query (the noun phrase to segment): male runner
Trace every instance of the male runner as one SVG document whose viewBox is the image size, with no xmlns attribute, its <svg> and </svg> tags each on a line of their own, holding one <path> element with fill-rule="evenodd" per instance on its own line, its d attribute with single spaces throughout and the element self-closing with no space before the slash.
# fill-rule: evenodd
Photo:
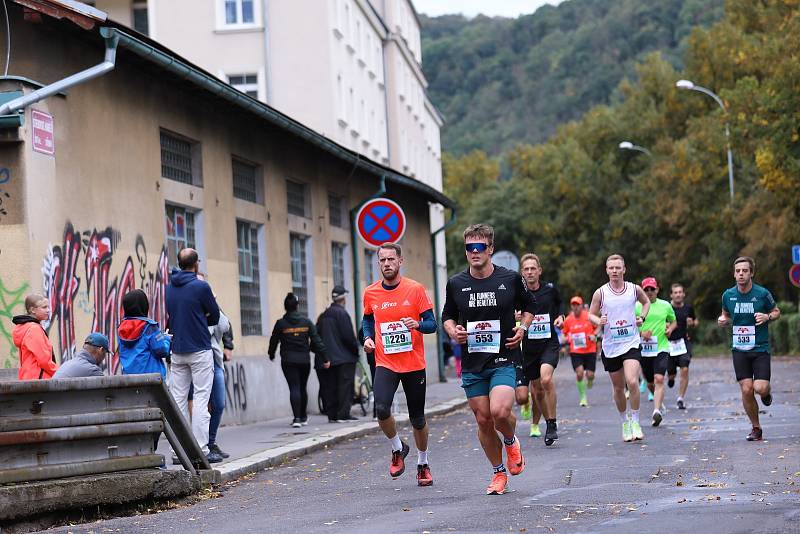
<svg viewBox="0 0 800 534">
<path fill-rule="evenodd" d="M 379 247 L 377 256 L 382 278 L 365 289 L 363 299 L 363 310 L 364 351 L 368 353 L 375 352 L 376 368 L 373 385 L 375 405 L 379 426 L 391 443 L 392 451 L 389 473 L 393 477 L 399 477 L 405 470 L 405 458 L 409 451 L 409 446 L 401 440 L 397 432 L 395 420 L 391 413 L 391 408 L 398 385 L 402 382 L 405 394 L 415 442 L 418 450 L 417 481 L 419 486 L 429 486 L 433 483 L 428 461 L 428 428 L 424 413 L 426 390 L 426 365 L 422 334 L 435 333 L 437 326 L 430 301 L 422 285 L 399 274 L 403 261 L 401 246 L 393 243 L 384 243 Z"/>
<path fill-rule="evenodd" d="M 494 229 L 487 224 L 475 224 L 466 228 L 463 235 L 469 268 L 450 278 L 446 287 L 446 298 L 442 314 L 443 325 L 448 335 L 462 343 L 462 384 L 478 425 L 478 436 L 483 449 L 493 468 L 494 475 L 485 493 L 494 495 L 506 493 L 508 486 L 508 478 L 503 461 L 502 450 L 505 444 L 509 473 L 516 476 L 524 470 L 525 463 L 515 431 L 516 421 L 512 410 L 515 398 L 514 388 L 516 375 L 511 353 L 519 345 L 533 318 L 532 312 L 535 302 L 532 295 L 526 290 L 521 277 L 517 272 L 492 264 Z M 520 325 L 515 325 L 514 310 L 522 310 Z M 497 435 L 502 434 L 502 444 Z"/>
<path fill-rule="evenodd" d="M 678 367 L 680 370 L 680 381 L 677 402 L 677 408 L 682 410 L 686 409 L 685 398 L 689 377 L 689 366 L 692 355 L 689 328 L 695 328 L 699 323 L 692 306 L 685 302 L 685 292 L 683 286 L 678 283 L 673 283 L 671 287 L 671 304 L 676 316 L 677 326 L 669 336 L 670 348 L 670 357 L 668 361 L 668 387 L 673 388 Z"/>
<path fill-rule="evenodd" d="M 550 447 L 558 437 L 557 433 L 556 412 L 557 395 L 553 377 L 554 370 L 558 366 L 560 346 L 556 327 L 560 328 L 563 324 L 564 318 L 561 312 L 562 303 L 559 292 L 551 282 L 543 283 L 541 279 L 542 270 L 539 258 L 536 254 L 528 253 L 521 258 L 521 269 L 528 291 L 532 293 L 536 302 L 533 321 L 522 343 L 523 361 L 523 372 L 526 385 L 531 384 L 536 402 L 546 420 L 545 444 Z M 535 425 L 538 429 L 538 420 Z"/>
<path fill-rule="evenodd" d="M 718 319 L 718 325 L 725 326 L 732 323 L 732 354 L 736 378 L 740 385 L 743 405 L 752 425 L 752 430 L 746 438 L 749 441 L 761 441 L 763 434 L 759 422 L 758 405 L 753 392 L 760 394 L 763 405 L 770 406 L 773 400 L 770 385 L 771 369 L 769 347 L 768 322 L 777 320 L 781 314 L 771 293 L 765 288 L 752 282 L 755 270 L 755 261 L 749 257 L 738 257 L 734 263 L 734 277 L 737 284 L 724 292 L 722 298 L 722 312 Z"/>
<path fill-rule="evenodd" d="M 654 397 L 654 409 L 652 417 L 652 426 L 658 427 L 663 419 L 662 407 L 664 394 L 664 376 L 667 370 L 670 346 L 668 338 L 677 325 L 673 308 L 669 303 L 657 297 L 659 288 L 656 280 L 653 276 L 643 279 L 641 287 L 650 301 L 650 310 L 640 329 L 641 337 L 640 349 L 642 358 L 641 363 L 643 373 L 650 391 Z M 636 307 L 637 316 L 641 313 L 642 305 L 637 302 Z"/>
<path fill-rule="evenodd" d="M 571 312 L 564 321 L 563 331 L 569 343 L 569 349 L 572 366 L 576 375 L 576 384 L 579 394 L 579 405 L 583 407 L 588 406 L 586 391 L 592 387 L 596 369 L 597 337 L 601 327 L 595 325 L 589 320 L 588 313 L 583 307 L 583 299 L 579 296 L 575 296 L 570 300 Z"/>
<path fill-rule="evenodd" d="M 641 357 L 639 329 L 649 312 L 650 302 L 641 287 L 624 280 L 625 268 L 624 258 L 618 254 L 613 254 L 606 259 L 606 272 L 610 281 L 594 291 L 589 312 L 589 318 L 594 324 L 604 326 L 603 347 L 601 357 L 605 369 L 609 374 L 613 388 L 613 394 L 622 424 L 623 440 L 627 442 L 644 439 L 639 420 L 640 394 L 638 384 Z M 629 392 L 630 416 L 626 412 L 627 401 L 625 393 L 626 384 Z M 635 305 L 638 300 L 642 305 L 641 313 L 637 315 Z"/>
</svg>

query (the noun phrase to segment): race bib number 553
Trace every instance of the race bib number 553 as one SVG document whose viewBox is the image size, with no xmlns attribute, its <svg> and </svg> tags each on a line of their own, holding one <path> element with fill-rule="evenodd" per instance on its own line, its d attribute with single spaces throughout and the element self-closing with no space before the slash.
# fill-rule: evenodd
<svg viewBox="0 0 800 534">
<path fill-rule="evenodd" d="M 501 337 L 499 320 L 489 320 L 485 321 L 467 322 L 468 344 L 468 352 L 499 353 Z"/>
<path fill-rule="evenodd" d="M 404 352 L 412 351 L 412 342 L 411 333 L 402 321 L 396 321 L 394 322 L 380 323 L 380 330 L 384 354 L 394 354 Z"/>
</svg>

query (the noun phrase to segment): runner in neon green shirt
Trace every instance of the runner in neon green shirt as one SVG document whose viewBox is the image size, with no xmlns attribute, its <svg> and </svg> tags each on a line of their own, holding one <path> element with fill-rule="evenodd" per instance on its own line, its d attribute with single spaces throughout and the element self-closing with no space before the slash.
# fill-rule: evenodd
<svg viewBox="0 0 800 534">
<path fill-rule="evenodd" d="M 642 280 L 642 287 L 651 303 L 648 313 L 640 329 L 641 337 L 642 370 L 650 391 L 654 396 L 654 409 L 652 419 L 652 426 L 658 427 L 663 419 L 664 376 L 666 375 L 670 350 L 668 337 L 677 326 L 676 316 L 670 303 L 657 297 L 659 288 L 656 279 L 651 276 Z M 636 303 L 636 314 L 640 316 L 642 304 Z"/>
</svg>

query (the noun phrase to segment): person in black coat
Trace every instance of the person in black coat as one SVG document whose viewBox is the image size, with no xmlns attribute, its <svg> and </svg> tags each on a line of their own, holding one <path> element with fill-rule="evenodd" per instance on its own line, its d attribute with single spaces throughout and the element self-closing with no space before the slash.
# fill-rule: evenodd
<svg viewBox="0 0 800 534">
<path fill-rule="evenodd" d="M 330 422 L 357 420 L 350 412 L 354 395 L 355 370 L 359 355 L 359 345 L 353 327 L 352 321 L 345 307 L 345 296 L 348 292 L 344 287 L 337 285 L 332 292 L 332 303 L 317 319 L 317 329 L 325 345 L 330 364 L 329 368 L 317 368 L 317 372 L 324 406 Z"/>
<path fill-rule="evenodd" d="M 315 325 L 311 320 L 298 312 L 299 301 L 293 293 L 288 293 L 284 301 L 284 305 L 286 312 L 283 317 L 276 322 L 270 339 L 268 351 L 270 360 L 274 360 L 276 350 L 280 343 L 281 367 L 290 390 L 290 400 L 294 418 L 291 426 L 297 428 L 307 424 L 307 406 L 308 402 L 307 383 L 310 372 L 310 351 L 314 352 L 317 357 L 321 359 L 323 367 L 329 367 L 330 363 L 326 355 L 325 346 L 317 332 Z"/>
</svg>

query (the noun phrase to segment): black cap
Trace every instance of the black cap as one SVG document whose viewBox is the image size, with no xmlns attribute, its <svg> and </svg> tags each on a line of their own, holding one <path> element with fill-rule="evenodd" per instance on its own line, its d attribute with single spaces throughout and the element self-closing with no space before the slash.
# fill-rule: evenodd
<svg viewBox="0 0 800 534">
<path fill-rule="evenodd" d="M 347 289 L 340 285 L 336 285 L 333 289 L 331 295 L 332 299 L 336 299 L 350 292 Z"/>
<path fill-rule="evenodd" d="M 292 293 L 288 293 L 284 300 L 284 308 L 288 311 L 296 311 L 298 307 L 299 301 L 296 295 Z"/>
</svg>

